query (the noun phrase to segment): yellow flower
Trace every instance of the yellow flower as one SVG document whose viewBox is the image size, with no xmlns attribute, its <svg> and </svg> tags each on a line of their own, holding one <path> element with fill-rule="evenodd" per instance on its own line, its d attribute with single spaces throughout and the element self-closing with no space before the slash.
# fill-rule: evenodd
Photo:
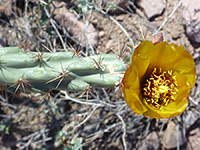
<svg viewBox="0 0 200 150">
<path fill-rule="evenodd" d="M 136 48 L 132 57 L 132 61 L 125 73 L 122 82 L 124 97 L 127 103 L 134 112 L 139 115 L 142 114 L 146 117 L 159 119 L 164 118 L 168 118 L 176 116 L 181 114 L 186 108 L 188 104 L 188 98 L 191 88 L 195 85 L 196 73 L 194 61 L 190 53 L 182 46 L 178 46 L 174 44 L 169 44 L 165 41 L 154 44 L 150 41 L 144 41 Z"/>
</svg>

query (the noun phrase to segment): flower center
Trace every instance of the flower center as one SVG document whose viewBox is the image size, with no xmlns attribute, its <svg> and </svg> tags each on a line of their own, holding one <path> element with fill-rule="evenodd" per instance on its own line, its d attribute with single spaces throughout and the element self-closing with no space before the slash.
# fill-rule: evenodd
<svg viewBox="0 0 200 150">
<path fill-rule="evenodd" d="M 150 77 L 151 78 L 146 79 L 145 83 L 143 85 L 143 95 L 144 99 L 149 105 L 154 107 L 158 109 L 160 109 L 164 106 L 166 106 L 171 102 L 169 101 L 174 101 L 175 97 L 175 95 L 178 91 L 177 87 L 178 85 L 178 83 L 175 75 L 173 75 L 171 70 L 166 72 L 167 71 L 162 71 L 162 69 L 158 70 L 155 67 Z"/>
</svg>

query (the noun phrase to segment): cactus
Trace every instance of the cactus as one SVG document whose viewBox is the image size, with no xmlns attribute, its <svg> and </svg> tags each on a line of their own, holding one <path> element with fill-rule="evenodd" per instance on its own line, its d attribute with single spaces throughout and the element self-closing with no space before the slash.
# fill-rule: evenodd
<svg viewBox="0 0 200 150">
<path fill-rule="evenodd" d="M 109 87 L 114 86 L 118 84 L 126 68 L 126 66 L 116 55 L 112 54 L 101 54 L 93 56 L 83 57 L 79 57 L 74 54 L 74 52 L 57 52 L 53 53 L 49 52 L 28 52 L 24 51 L 20 48 L 16 47 L 5 47 L 0 49 L 0 84 L 8 88 L 15 87 L 16 92 L 19 88 L 24 91 L 29 90 L 37 92 L 46 92 L 51 89 L 55 89 L 73 91 L 79 91 L 87 89 L 89 87 Z"/>
</svg>

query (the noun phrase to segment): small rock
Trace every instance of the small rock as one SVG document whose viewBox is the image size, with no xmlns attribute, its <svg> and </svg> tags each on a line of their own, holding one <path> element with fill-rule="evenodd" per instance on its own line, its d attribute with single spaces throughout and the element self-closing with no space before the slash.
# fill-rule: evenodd
<svg viewBox="0 0 200 150">
<path fill-rule="evenodd" d="M 139 1 L 136 1 L 138 6 L 143 9 L 144 12 L 147 17 L 150 21 L 152 21 L 157 17 L 163 14 L 163 13 L 165 9 L 165 5 L 162 0 L 143 0 Z"/>
<path fill-rule="evenodd" d="M 109 39 L 106 45 L 106 48 L 107 50 L 111 48 L 112 46 L 113 48 L 113 43 L 115 42 L 111 39 L 110 41 Z"/>
<path fill-rule="evenodd" d="M 191 22 L 192 20 L 196 20 L 200 21 L 200 5 L 199 0 L 183 0 L 182 5 L 184 9 L 183 8 L 182 14 L 184 18 L 187 22 Z"/>
<path fill-rule="evenodd" d="M 116 17 L 116 20 L 119 22 L 123 22 L 125 17 L 122 15 L 120 15 Z"/>
<path fill-rule="evenodd" d="M 171 120 L 168 124 L 167 128 L 164 133 L 163 138 L 161 142 L 162 142 L 164 148 L 169 149 L 176 148 L 177 146 L 177 141 L 178 143 L 177 139 L 177 135 L 176 124 L 172 121 Z M 179 144 L 182 145 L 183 145 L 184 142 L 181 136 L 181 132 L 179 130 Z"/>
<path fill-rule="evenodd" d="M 105 36 L 105 32 L 104 31 L 100 31 L 99 33 L 99 37 L 104 37 Z"/>
<path fill-rule="evenodd" d="M 0 39 L 0 48 L 3 47 L 7 46 L 6 45 L 2 39 Z"/>
<path fill-rule="evenodd" d="M 152 132 L 148 134 L 144 141 L 141 142 L 144 143 L 140 146 L 139 147 L 138 149 L 141 150 L 155 150 L 159 149 L 160 144 L 159 143 L 159 138 L 156 132 L 154 131 L 152 131 Z"/>
<path fill-rule="evenodd" d="M 0 17 L 3 17 L 1 15 L 3 14 L 9 16 L 11 16 L 12 12 L 11 9 L 12 11 L 12 1 L 10 0 L 3 0 L 1 1 L 0 10 Z"/>
<path fill-rule="evenodd" d="M 196 150 L 200 148 L 200 119 L 199 119 L 187 130 L 189 130 L 188 139 L 189 143 L 188 141 L 187 147 L 187 150 Z"/>
<path fill-rule="evenodd" d="M 189 135 L 189 140 L 188 138 L 189 144 L 187 146 L 187 150 L 198 150 L 200 147 L 200 129 L 198 128 L 197 128 L 193 130 L 193 135 L 192 133 L 190 137 Z"/>
<path fill-rule="evenodd" d="M 183 17 L 187 22 L 187 24 L 185 26 L 186 33 L 189 39 L 194 47 L 200 47 L 200 5 L 199 0 L 184 0 L 182 4 L 184 8 L 182 13 Z"/>
<path fill-rule="evenodd" d="M 63 4 L 62 2 L 60 8 L 56 8 L 58 9 L 55 11 L 54 10 L 55 19 L 61 26 L 65 27 L 72 37 L 73 38 L 78 41 L 79 41 L 82 46 L 84 47 L 89 46 L 90 43 L 92 47 L 93 47 L 97 46 L 98 40 L 98 33 L 94 27 L 90 22 L 88 26 L 88 23 L 86 22 L 85 24 L 77 18 L 74 14 L 69 12 L 65 5 L 62 5 Z M 58 5 L 59 6 L 59 3 Z"/>
<path fill-rule="evenodd" d="M 200 21 L 193 24 L 190 24 L 186 25 L 186 33 L 192 44 L 195 48 L 200 47 Z"/>
</svg>

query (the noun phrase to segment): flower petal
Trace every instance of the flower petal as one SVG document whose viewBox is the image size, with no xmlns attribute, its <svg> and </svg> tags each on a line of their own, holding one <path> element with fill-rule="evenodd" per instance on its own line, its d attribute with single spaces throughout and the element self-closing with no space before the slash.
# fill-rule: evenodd
<svg viewBox="0 0 200 150">
<path fill-rule="evenodd" d="M 137 74 L 133 68 L 133 67 L 132 63 L 131 63 L 126 71 L 122 80 L 123 86 L 126 88 L 130 88 L 130 87 L 135 80 L 136 80 L 137 76 Z"/>
<path fill-rule="evenodd" d="M 195 83 L 196 79 L 196 75 L 195 64 L 191 55 L 190 54 L 187 50 L 184 50 L 184 54 L 183 52 L 180 58 L 180 59 L 175 61 L 171 68 L 172 68 L 173 71 L 180 73 L 187 77 L 188 81 L 187 81 L 190 86 L 193 87 Z"/>
<path fill-rule="evenodd" d="M 124 97 L 126 101 L 126 102 L 129 106 L 135 113 L 139 115 L 145 113 L 143 112 L 147 111 L 147 109 L 141 101 L 138 95 L 137 94 L 136 95 L 134 91 L 127 89 L 125 89 L 124 91 L 125 95 L 124 93 Z"/>
<path fill-rule="evenodd" d="M 133 69 L 136 69 L 137 67 L 138 75 L 140 79 L 144 77 L 145 73 L 146 73 L 151 61 L 151 56 L 150 58 L 149 52 L 154 46 L 152 42 L 150 41 L 144 41 L 136 48 L 132 57 L 132 65 L 133 63 L 136 68 Z"/>
</svg>

